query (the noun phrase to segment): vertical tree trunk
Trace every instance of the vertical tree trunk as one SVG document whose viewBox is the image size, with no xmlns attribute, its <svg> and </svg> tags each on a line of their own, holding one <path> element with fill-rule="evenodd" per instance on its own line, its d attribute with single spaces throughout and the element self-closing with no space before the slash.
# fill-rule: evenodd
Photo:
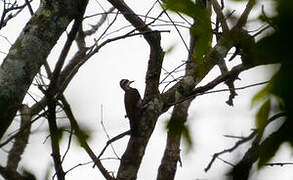
<svg viewBox="0 0 293 180">
<path fill-rule="evenodd" d="M 180 159 L 180 144 L 182 132 L 181 131 L 182 129 L 177 132 L 173 132 L 169 130 L 167 138 L 167 142 L 163 158 L 162 159 L 158 172 L 157 180 L 171 180 L 175 178 L 175 176 L 177 168 L 177 164 Z M 170 121 L 178 121 L 174 124 L 181 124 L 181 126 L 177 128 L 183 127 L 187 119 L 189 106 L 190 106 L 191 100 L 188 100 L 184 102 L 174 106 L 171 119 Z"/>
<path fill-rule="evenodd" d="M 49 1 L 43 0 L 39 9 L 38 10 L 26 25 L 14 44 L 11 48 L 0 69 L 0 138 L 1 138 L 11 123 L 16 113 L 19 108 L 26 93 L 31 84 L 32 80 L 39 71 L 40 67 L 42 66 L 51 50 L 54 46 L 61 35 L 65 30 L 68 25 L 75 17 L 79 12 L 80 3 L 87 3 L 87 1 L 65 1 L 61 0 Z"/>
</svg>

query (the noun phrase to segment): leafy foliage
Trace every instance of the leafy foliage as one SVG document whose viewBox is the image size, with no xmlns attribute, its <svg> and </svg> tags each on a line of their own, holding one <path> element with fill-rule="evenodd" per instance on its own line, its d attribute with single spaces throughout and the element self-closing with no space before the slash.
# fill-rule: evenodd
<svg viewBox="0 0 293 180">
<path fill-rule="evenodd" d="M 265 18 L 268 23 L 274 28 L 274 32 L 270 35 L 260 40 L 256 45 L 256 51 L 258 54 L 258 58 L 262 58 L 261 61 L 271 61 L 272 60 L 281 64 L 281 67 L 271 80 L 270 84 L 260 91 L 252 100 L 253 104 L 266 98 L 277 97 L 279 100 L 279 111 L 287 112 L 287 117 L 283 125 L 274 133 L 264 141 L 260 151 L 259 167 L 261 167 L 273 157 L 282 143 L 288 142 L 293 146 L 293 132 L 292 134 L 293 124 L 291 118 L 293 105 L 292 84 L 291 82 L 293 66 L 292 62 L 293 58 L 292 50 L 289 48 L 293 42 L 292 31 L 293 24 L 292 20 L 293 16 L 293 2 L 290 0 L 274 0 L 277 5 L 277 15 L 271 19 Z M 256 116 L 256 122 L 259 127 L 263 127 L 265 119 L 267 119 L 270 110 L 269 105 L 270 100 L 266 100 L 259 110 Z M 264 19 L 263 16 L 260 18 Z"/>
<path fill-rule="evenodd" d="M 209 10 L 204 7 L 206 6 L 200 3 L 194 3 L 193 1 L 189 0 L 165 0 L 164 2 L 164 6 L 168 9 L 177 12 L 182 13 L 192 18 L 195 22 L 190 29 L 192 35 L 196 37 L 197 39 L 197 45 L 194 51 L 193 55 L 195 60 L 199 63 L 200 63 L 204 55 L 210 50 L 212 41 L 212 34 L 211 19 L 210 21 L 211 14 Z"/>
</svg>

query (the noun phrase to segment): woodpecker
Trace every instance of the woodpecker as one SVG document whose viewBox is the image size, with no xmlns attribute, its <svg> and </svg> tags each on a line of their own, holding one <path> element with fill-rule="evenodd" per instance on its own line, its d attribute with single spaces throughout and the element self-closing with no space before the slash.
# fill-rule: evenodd
<svg viewBox="0 0 293 180">
<path fill-rule="evenodd" d="M 137 125 L 140 118 L 140 116 L 141 108 L 140 108 L 142 101 L 141 97 L 137 89 L 130 87 L 130 84 L 134 82 L 135 81 L 130 81 L 126 79 L 122 79 L 120 82 L 120 84 L 121 88 L 125 91 L 124 100 L 127 117 L 128 117 L 130 124 L 131 135 L 137 135 L 138 131 L 137 130 Z"/>
</svg>

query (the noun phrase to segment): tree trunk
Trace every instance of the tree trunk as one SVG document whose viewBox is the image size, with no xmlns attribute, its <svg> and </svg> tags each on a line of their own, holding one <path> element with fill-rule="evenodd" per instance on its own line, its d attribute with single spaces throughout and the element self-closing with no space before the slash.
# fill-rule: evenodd
<svg viewBox="0 0 293 180">
<path fill-rule="evenodd" d="M 10 125 L 17 111 L 21 106 L 23 99 L 35 76 L 39 72 L 40 68 L 44 63 L 48 55 L 61 35 L 66 29 L 68 25 L 80 12 L 81 3 L 87 3 L 87 1 L 65 1 L 61 0 L 49 1 L 43 0 L 40 7 L 24 28 L 22 32 L 10 50 L 9 53 L 2 64 L 0 70 L 0 140 Z"/>
</svg>

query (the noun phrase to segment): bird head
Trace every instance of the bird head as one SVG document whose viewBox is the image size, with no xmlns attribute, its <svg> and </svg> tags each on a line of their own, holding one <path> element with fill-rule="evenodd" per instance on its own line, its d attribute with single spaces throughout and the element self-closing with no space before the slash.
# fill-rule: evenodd
<svg viewBox="0 0 293 180">
<path fill-rule="evenodd" d="M 123 90 L 126 90 L 130 88 L 130 84 L 134 82 L 135 81 L 130 81 L 127 79 L 123 79 L 120 81 L 120 85 Z"/>
</svg>

